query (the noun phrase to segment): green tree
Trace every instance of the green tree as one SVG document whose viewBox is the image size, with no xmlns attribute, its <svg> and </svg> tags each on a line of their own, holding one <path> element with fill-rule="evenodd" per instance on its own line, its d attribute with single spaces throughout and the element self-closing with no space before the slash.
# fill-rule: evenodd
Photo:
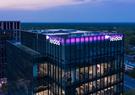
<svg viewBox="0 0 135 95">
<path fill-rule="evenodd" d="M 129 37 L 129 44 L 134 45 L 135 45 L 135 36 L 133 35 Z"/>
</svg>

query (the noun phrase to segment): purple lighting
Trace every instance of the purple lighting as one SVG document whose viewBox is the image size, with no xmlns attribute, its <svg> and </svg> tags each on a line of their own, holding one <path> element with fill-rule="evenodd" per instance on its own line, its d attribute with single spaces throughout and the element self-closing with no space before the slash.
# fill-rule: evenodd
<svg viewBox="0 0 135 95">
<path fill-rule="evenodd" d="M 94 40 L 95 42 L 97 39 L 95 35 Z"/>
<path fill-rule="evenodd" d="M 89 40 L 92 41 L 92 37 L 89 37 Z"/>
<path fill-rule="evenodd" d="M 98 36 L 98 40 L 101 40 L 100 37 L 101 36 Z"/>
<path fill-rule="evenodd" d="M 80 37 L 76 38 L 70 38 L 65 40 L 65 41 L 67 44 L 72 43 L 70 44 L 77 43 L 82 42 L 80 43 L 87 42 L 98 41 L 102 41 L 110 39 L 110 41 L 115 41 L 122 40 L 123 35 L 110 35 L 112 36 L 108 35 L 99 35 L 101 36 L 97 35 L 99 36 L 90 36 L 84 37 L 78 38 Z M 61 43 L 64 43 L 64 39 L 61 39 Z"/>
<path fill-rule="evenodd" d="M 101 36 L 101 40 L 104 40 L 104 36 Z"/>
<path fill-rule="evenodd" d="M 61 39 L 61 43 L 64 44 L 64 39 Z"/>
<path fill-rule="evenodd" d="M 75 43 L 75 38 L 71 38 L 71 43 Z"/>
<path fill-rule="evenodd" d="M 67 39 L 66 42 L 67 43 L 69 44 L 70 43 L 70 39 Z"/>
<path fill-rule="evenodd" d="M 76 38 L 76 41 L 77 43 L 81 41 L 80 40 L 79 38 Z"/>
<path fill-rule="evenodd" d="M 81 42 L 84 42 L 84 38 L 81 38 Z"/>
<path fill-rule="evenodd" d="M 85 37 L 85 41 L 88 42 L 89 41 L 88 37 Z"/>
</svg>

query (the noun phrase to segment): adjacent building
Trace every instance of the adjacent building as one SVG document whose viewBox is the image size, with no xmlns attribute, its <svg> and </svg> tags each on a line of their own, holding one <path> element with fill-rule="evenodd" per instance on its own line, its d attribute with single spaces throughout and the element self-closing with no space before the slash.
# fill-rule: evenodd
<svg viewBox="0 0 135 95">
<path fill-rule="evenodd" d="M 44 67 L 45 58 L 40 55 L 40 53 L 33 50 L 17 42 L 12 42 L 12 41 L 7 43 L 7 53 L 8 73 L 8 95 L 33 95 L 34 91 L 37 91 L 41 89 L 41 90 L 45 90 L 45 89 L 47 85 L 43 86 L 42 85 L 46 84 L 41 80 L 45 80 L 46 74 L 45 75 L 42 68 L 40 72 L 39 73 L 37 65 L 38 66 L 40 64 Z M 40 89 L 37 88 L 39 87 Z"/>
<path fill-rule="evenodd" d="M 7 65 L 6 60 L 6 41 L 9 40 L 14 40 L 19 41 L 20 37 L 20 31 L 19 33 L 20 26 L 20 22 L 18 21 L 0 21 L 0 81 L 1 80 L 4 80 L 2 79 L 1 78 L 6 78 L 6 69 Z M 1 81 L 0 82 L 1 84 Z"/>
<path fill-rule="evenodd" d="M 16 87 L 14 89 L 18 94 L 23 88 L 24 90 L 22 91 L 30 94 L 25 94 L 21 93 L 19 94 L 26 95 L 83 95 L 123 95 L 124 67 L 124 35 L 122 34 L 116 33 L 88 31 L 83 31 L 68 29 L 69 30 L 63 29 L 57 30 L 51 29 L 53 30 L 35 31 L 22 31 L 21 39 L 21 43 L 12 42 L 8 42 L 7 48 L 8 52 L 8 63 L 12 66 L 8 66 L 9 79 L 10 83 L 16 84 Z M 23 84 L 28 84 L 26 85 L 19 85 L 18 87 L 18 83 Z M 27 83 L 21 83 L 20 81 L 25 82 Z M 19 95 L 17 94 L 9 94 L 12 95 Z M 12 92 L 13 89 L 9 89 Z"/>
</svg>

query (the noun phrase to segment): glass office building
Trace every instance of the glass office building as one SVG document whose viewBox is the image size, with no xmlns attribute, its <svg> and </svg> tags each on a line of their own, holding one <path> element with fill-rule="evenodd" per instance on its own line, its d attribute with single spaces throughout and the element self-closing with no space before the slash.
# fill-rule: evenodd
<svg viewBox="0 0 135 95">
<path fill-rule="evenodd" d="M 50 95 L 81 95 L 121 95 L 123 92 L 123 74 L 124 66 L 123 62 L 124 54 L 124 47 L 123 34 L 108 33 L 77 31 L 74 32 L 72 32 L 55 33 L 45 34 L 47 39 L 46 44 L 46 48 L 48 59 L 48 75 L 50 79 L 49 84 L 49 89 Z"/>
<path fill-rule="evenodd" d="M 124 65 L 124 36 L 125 35 L 117 33 L 101 32 L 83 31 L 73 30 L 59 29 L 61 30 L 49 30 L 33 32 L 31 31 L 23 33 L 22 34 L 22 44 L 38 52 L 45 58 L 44 62 L 42 62 L 35 67 L 37 71 L 38 72 L 42 72 L 46 77 L 46 79 L 41 80 L 42 82 L 41 81 L 42 86 L 44 86 L 47 80 L 47 88 L 43 90 L 33 90 L 35 95 L 123 95 Z M 35 33 L 36 36 L 30 36 L 31 33 Z M 38 77 L 43 75 L 39 73 L 38 73 Z M 29 43 L 33 44 L 35 45 L 29 45 Z M 35 81 L 34 84 L 38 84 Z M 33 86 L 33 89 L 35 89 L 35 86 Z M 37 81 L 40 82 L 40 79 Z M 17 54 L 16 57 L 18 56 Z"/>
</svg>

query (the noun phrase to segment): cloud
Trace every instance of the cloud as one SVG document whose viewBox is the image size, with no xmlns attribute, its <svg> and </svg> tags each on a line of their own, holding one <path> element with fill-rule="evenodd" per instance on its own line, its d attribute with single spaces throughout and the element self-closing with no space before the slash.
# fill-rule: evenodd
<svg viewBox="0 0 135 95">
<path fill-rule="evenodd" d="M 8 9 L 6 10 L 13 9 L 21 10 L 19 9 L 24 10 L 30 10 L 41 9 L 53 7 L 59 6 L 68 5 L 80 4 L 88 2 L 93 3 L 97 3 L 101 2 L 99 3 L 103 2 L 101 3 L 106 2 L 115 2 L 132 3 L 134 2 L 135 4 L 135 1 L 133 0 L 1 0 L 0 3 L 0 9 Z"/>
<path fill-rule="evenodd" d="M 0 3 L 0 9 L 23 9 L 23 10 L 27 9 L 31 10 L 38 9 L 46 8 L 58 6 L 65 5 L 78 4 L 89 1 L 94 1 L 92 0 L 1 0 Z"/>
</svg>

